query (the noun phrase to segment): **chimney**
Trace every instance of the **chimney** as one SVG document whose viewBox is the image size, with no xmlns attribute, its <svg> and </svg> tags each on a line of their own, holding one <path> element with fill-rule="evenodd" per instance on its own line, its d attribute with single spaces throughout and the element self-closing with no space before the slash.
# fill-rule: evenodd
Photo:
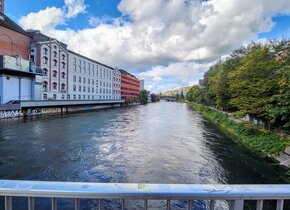
<svg viewBox="0 0 290 210">
<path fill-rule="evenodd" d="M 3 15 L 4 13 L 4 1 L 6 0 L 0 0 L 0 11 Z"/>
</svg>

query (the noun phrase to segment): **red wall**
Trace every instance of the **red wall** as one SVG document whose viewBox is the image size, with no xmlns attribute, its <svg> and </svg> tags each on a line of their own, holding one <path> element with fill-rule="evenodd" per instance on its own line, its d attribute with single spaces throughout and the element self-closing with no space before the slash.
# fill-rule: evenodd
<svg viewBox="0 0 290 210">
<path fill-rule="evenodd" d="M 20 33 L 14 31 L 4 27 L 0 26 L 0 55 L 21 55 L 23 59 L 29 60 L 30 46 L 31 39 L 30 37 Z"/>
<path fill-rule="evenodd" d="M 138 97 L 140 90 L 140 81 L 134 77 L 130 75 L 124 74 L 122 72 L 121 77 L 121 98 L 124 99 L 128 100 L 129 99 L 133 99 Z"/>
</svg>

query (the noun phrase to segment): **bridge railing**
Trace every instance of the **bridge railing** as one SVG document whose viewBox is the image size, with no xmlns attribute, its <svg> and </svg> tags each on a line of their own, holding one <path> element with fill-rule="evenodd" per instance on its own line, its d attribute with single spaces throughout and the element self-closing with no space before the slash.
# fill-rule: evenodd
<svg viewBox="0 0 290 210">
<path fill-rule="evenodd" d="M 193 201 L 200 200 L 208 201 L 209 204 L 207 209 L 212 210 L 217 209 L 215 202 L 221 200 L 226 200 L 229 204 L 231 210 L 244 210 L 244 200 L 257 200 L 256 210 L 263 210 L 263 201 L 268 200 L 277 200 L 276 210 L 283 210 L 284 200 L 290 200 L 290 185 L 199 185 L 177 184 L 135 184 L 113 183 L 95 183 L 61 182 L 27 181 L 0 180 L 0 196 L 5 197 L 5 210 L 12 210 L 12 197 L 28 197 L 28 210 L 35 210 L 35 199 L 40 197 L 51 198 L 51 210 L 57 210 L 57 199 L 71 198 L 75 199 L 75 210 L 80 210 L 80 199 L 98 199 L 98 209 L 102 210 L 102 200 L 107 199 L 120 199 L 120 209 L 126 209 L 126 200 L 144 200 L 143 208 L 148 210 L 148 200 L 166 200 L 166 210 L 172 209 L 171 200 L 188 200 L 187 209 L 194 210 Z"/>
</svg>

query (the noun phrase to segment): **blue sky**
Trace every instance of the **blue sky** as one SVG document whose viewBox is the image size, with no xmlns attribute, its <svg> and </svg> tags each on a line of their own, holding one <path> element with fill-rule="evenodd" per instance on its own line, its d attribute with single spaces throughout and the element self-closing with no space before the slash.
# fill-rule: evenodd
<svg viewBox="0 0 290 210">
<path fill-rule="evenodd" d="M 152 91 L 159 92 L 174 88 L 196 84 L 210 66 L 223 56 L 244 44 L 261 39 L 273 39 L 290 38 L 290 0 L 276 0 L 272 3 L 268 1 L 234 0 L 230 3 L 226 0 L 199 1 L 195 0 L 187 0 L 185 4 L 183 0 L 172 0 L 168 1 L 158 0 L 32 0 L 6 0 L 5 5 L 6 14 L 25 28 L 37 29 L 68 44 L 69 48 L 111 66 L 123 68 L 145 79 L 145 87 Z M 125 21 L 119 17 L 129 17 L 131 22 Z M 69 8 L 75 9 L 76 14 L 69 13 Z M 82 9 L 76 8 L 80 5 Z"/>
</svg>

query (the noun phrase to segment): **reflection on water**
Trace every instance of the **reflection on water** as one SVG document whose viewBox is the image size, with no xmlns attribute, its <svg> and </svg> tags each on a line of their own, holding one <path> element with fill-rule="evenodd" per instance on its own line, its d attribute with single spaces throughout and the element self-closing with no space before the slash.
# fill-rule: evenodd
<svg viewBox="0 0 290 210">
<path fill-rule="evenodd" d="M 280 173 L 275 167 L 265 163 L 263 159 L 255 156 L 240 144 L 235 142 L 226 136 L 212 124 L 193 111 L 184 104 L 162 102 L 143 106 L 104 110 L 100 111 L 62 116 L 38 117 L 37 119 L 1 121 L 0 128 L 0 179 L 7 179 L 69 181 L 102 182 L 125 182 L 160 183 L 228 183 L 232 184 L 271 183 L 283 183 Z M 181 201 L 173 204 L 177 210 L 188 204 Z M 62 207 L 71 206 L 73 201 L 61 201 Z M 89 203 L 89 210 L 98 205 L 93 201 L 83 201 Z M 43 206 L 50 201 L 38 200 L 38 206 Z M 200 206 L 204 206 L 205 202 L 196 202 Z M 111 201 L 104 205 L 113 205 Z M 161 206 L 166 203 L 158 202 Z"/>
</svg>

